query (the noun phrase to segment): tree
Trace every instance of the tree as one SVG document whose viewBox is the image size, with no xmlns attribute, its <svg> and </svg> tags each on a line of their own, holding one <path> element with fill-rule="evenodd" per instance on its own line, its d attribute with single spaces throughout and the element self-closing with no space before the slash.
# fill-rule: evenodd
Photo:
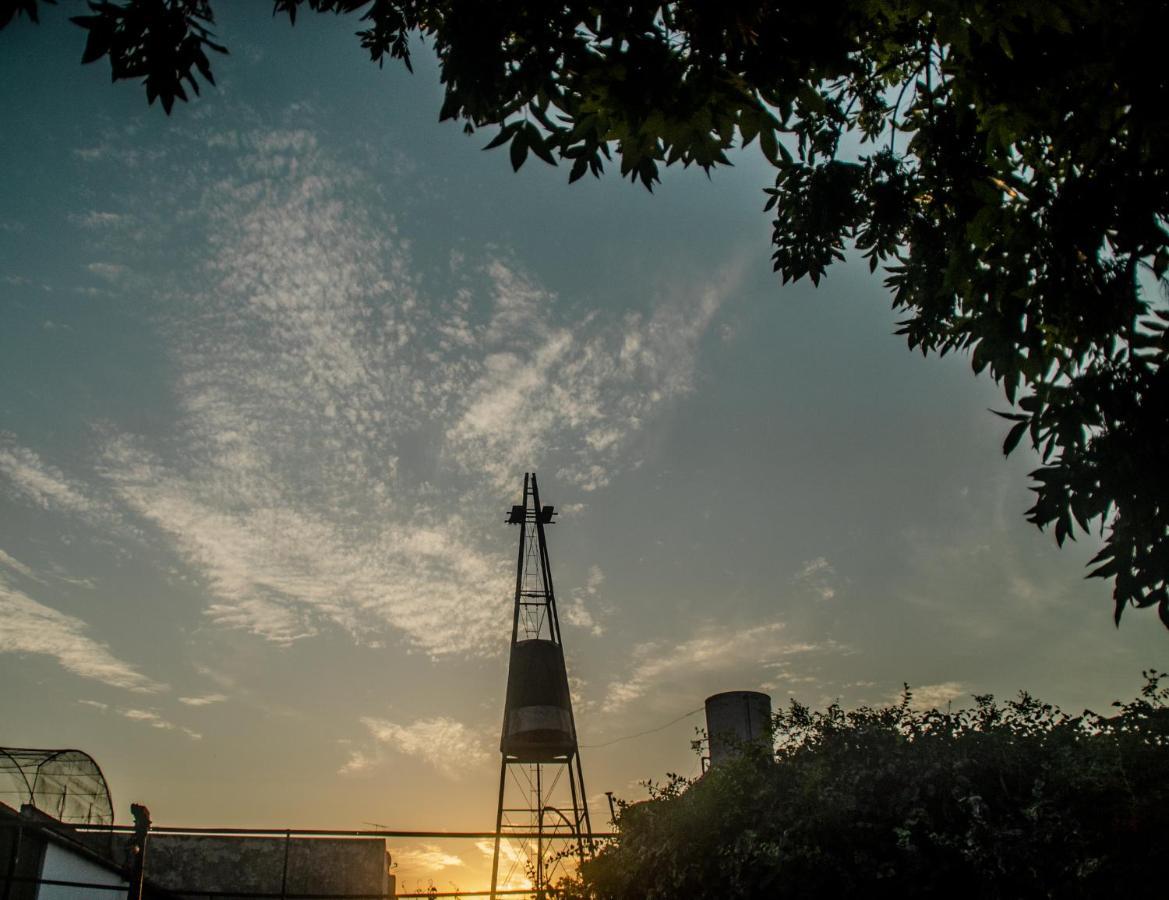
<svg viewBox="0 0 1169 900">
<path fill-rule="evenodd" d="M 819 2 L 740 0 L 515 2 L 508 0 L 274 0 L 274 12 L 294 22 L 300 10 L 360 14 L 360 44 L 380 66 L 388 56 L 410 65 L 411 36 L 433 44 L 447 93 L 439 117 L 463 122 L 464 130 L 497 129 L 488 147 L 506 146 L 514 169 L 533 155 L 549 164 L 568 163 L 571 182 L 615 162 L 622 174 L 652 190 L 662 166 L 695 164 L 707 171 L 729 163 L 726 150 L 755 143 L 777 171 L 765 207 L 773 212 L 774 267 L 784 280 L 821 277 L 851 247 L 884 273 L 908 345 L 925 353 L 968 352 L 975 372 L 988 371 L 1009 400 L 1005 454 L 1026 440 L 1040 455 L 1028 519 L 1063 542 L 1094 528 L 1105 538 L 1089 575 L 1112 580 L 1116 624 L 1127 606 L 1154 607 L 1169 628 L 1169 428 L 1169 314 L 1162 299 L 1169 262 L 1169 76 L 1158 62 L 1169 6 L 1137 0 L 826 0 Z M 87 34 L 82 62 L 108 58 L 113 79 L 139 79 L 167 111 L 212 78 L 211 57 L 227 50 L 213 39 L 210 0 L 90 0 L 88 14 L 72 18 Z M 47 0 L 10 0 L 0 10 L 0 29 L 22 13 L 33 20 Z"/>
<path fill-rule="evenodd" d="M 1088 712 L 1074 718 L 1024 693 L 1002 705 L 985 695 L 960 712 L 915 711 L 908 687 L 897 705 L 846 712 L 836 704 L 817 712 L 795 702 L 774 718 L 779 749 L 751 748 L 692 782 L 672 775 L 664 785 L 651 785 L 651 799 L 620 807 L 617 839 L 584 865 L 569 897 L 620 900 L 628 898 L 716 897 L 720 898 L 955 897 L 988 898 L 1161 896 L 1165 891 L 1160 849 L 1169 835 L 1168 795 L 1161 772 L 1169 754 L 1169 691 L 1158 683 L 1164 675 L 1149 671 L 1143 692 L 1110 719 Z"/>
</svg>

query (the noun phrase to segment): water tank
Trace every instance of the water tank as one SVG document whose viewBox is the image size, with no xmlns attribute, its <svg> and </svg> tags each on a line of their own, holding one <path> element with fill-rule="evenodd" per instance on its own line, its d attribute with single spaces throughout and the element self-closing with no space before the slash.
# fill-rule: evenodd
<svg viewBox="0 0 1169 900">
<path fill-rule="evenodd" d="M 523 762 L 545 762 L 571 754 L 576 749 L 576 738 L 572 720 L 570 695 L 562 647 L 556 642 L 539 638 L 514 642 L 511 650 L 501 750 L 507 757 Z"/>
<path fill-rule="evenodd" d="M 771 701 L 767 694 L 751 691 L 729 691 L 706 698 L 705 705 L 710 761 L 712 767 L 736 754 L 743 744 L 756 741 L 765 746 L 769 746 L 771 739 Z"/>
</svg>

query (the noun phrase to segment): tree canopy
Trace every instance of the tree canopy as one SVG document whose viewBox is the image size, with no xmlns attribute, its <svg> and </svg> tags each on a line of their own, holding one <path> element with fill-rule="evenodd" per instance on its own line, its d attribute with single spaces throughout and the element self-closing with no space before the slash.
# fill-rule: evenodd
<svg viewBox="0 0 1169 900">
<path fill-rule="evenodd" d="M 665 165 L 719 167 L 732 148 L 756 144 L 776 171 L 765 205 L 773 214 L 774 267 L 784 281 L 806 277 L 815 283 L 851 250 L 882 271 L 908 345 L 925 353 L 962 351 L 1005 390 L 1006 454 L 1026 440 L 1041 456 L 1027 518 L 1062 542 L 1096 528 L 1105 539 L 1089 575 L 1112 580 L 1116 624 L 1127 606 L 1154 607 L 1169 628 L 1169 427 L 1169 315 L 1162 295 L 1169 263 L 1169 76 L 1159 61 L 1169 6 L 1137 0 L 827 0 L 816 3 L 752 0 L 514 2 L 510 0 L 274 0 L 274 13 L 293 22 L 302 11 L 356 15 L 360 44 L 380 66 L 388 56 L 409 65 L 412 38 L 432 45 L 446 93 L 439 117 L 463 122 L 465 132 L 493 129 L 488 147 L 505 147 L 516 170 L 532 155 L 551 165 L 566 162 L 570 182 L 613 166 L 651 190 Z M 213 78 L 211 60 L 227 49 L 214 39 L 211 0 L 89 0 L 87 13 L 71 19 L 86 32 L 82 62 L 108 61 L 113 79 L 138 79 L 167 112 Z M 51 0 L 9 0 L 0 7 L 0 29 L 22 15 L 34 20 Z"/>
<path fill-rule="evenodd" d="M 568 896 L 601 900 L 689 897 L 747 898 L 930 897 L 1156 897 L 1164 894 L 1160 849 L 1169 837 L 1169 798 L 1161 771 L 1169 754 L 1169 693 L 1157 672 L 1147 672 L 1143 691 L 1108 718 L 1089 712 L 1073 717 L 1024 693 L 1004 704 L 980 695 L 972 707 L 957 712 L 915 711 L 908 687 L 898 705 L 845 711 L 836 704 L 817 712 L 795 702 L 775 716 L 776 751 L 752 746 L 693 781 L 674 776 L 651 788 L 651 800 L 619 807 L 617 840 L 584 865 Z"/>
</svg>

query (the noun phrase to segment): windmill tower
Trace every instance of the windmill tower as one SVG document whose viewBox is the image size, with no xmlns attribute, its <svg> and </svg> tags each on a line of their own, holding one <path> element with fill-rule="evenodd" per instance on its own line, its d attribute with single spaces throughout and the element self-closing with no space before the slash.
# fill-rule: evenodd
<svg viewBox="0 0 1169 900">
<path fill-rule="evenodd" d="M 574 855 L 581 861 L 592 852 L 591 829 L 544 528 L 553 524 L 554 507 L 541 505 L 535 473 L 525 473 L 523 503 L 512 507 L 506 522 L 520 526 L 510 659 L 501 742 L 501 764 L 491 887 L 493 900 L 498 890 L 531 883 L 533 895 L 539 900 L 563 873 L 566 859 Z"/>
</svg>

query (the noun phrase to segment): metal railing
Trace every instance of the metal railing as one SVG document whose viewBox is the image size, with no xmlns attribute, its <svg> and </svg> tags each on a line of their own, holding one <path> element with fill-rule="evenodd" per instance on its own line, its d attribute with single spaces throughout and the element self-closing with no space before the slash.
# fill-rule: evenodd
<svg viewBox="0 0 1169 900">
<path fill-rule="evenodd" d="M 178 835 L 232 837 L 264 837 L 281 838 L 290 842 L 292 838 L 475 840 L 502 838 L 534 839 L 542 836 L 540 832 L 496 831 L 448 831 L 409 829 L 283 829 L 217 826 L 150 826 L 147 835 Z M 133 884 L 112 884 L 37 877 L 15 874 L 25 832 L 48 831 L 77 840 L 86 836 L 106 834 L 133 836 L 140 833 L 131 825 L 69 825 L 48 821 L 10 819 L 0 822 L 0 828 L 16 829 L 17 834 L 0 877 L 0 900 L 8 900 L 13 884 L 30 884 L 113 892 L 128 895 L 133 889 Z M 280 891 L 267 892 L 189 888 L 155 882 L 145 873 L 150 889 L 191 900 L 229 898 L 244 900 L 404 900 L 408 898 L 432 898 L 487 897 L 492 895 L 490 890 L 428 890 L 404 892 L 344 893 L 302 893 L 288 890 L 286 865 Z M 542 897 L 551 899 L 563 896 L 563 888 L 545 887 L 541 892 L 534 889 L 496 889 L 494 895 L 500 897 Z M 613 840 L 617 835 L 611 832 L 588 832 L 581 837 L 597 841 Z M 127 869 L 124 876 L 130 881 L 133 875 Z"/>
<path fill-rule="evenodd" d="M 492 895 L 491 890 L 477 890 L 431 891 L 396 893 L 290 893 L 231 891 L 187 890 L 180 888 L 166 888 L 166 892 L 188 898 L 240 898 L 244 900 L 334 900 L 402 900 L 408 898 L 439 898 L 483 897 Z M 113 885 L 101 883 L 55 879 L 0 875 L 0 883 L 17 883 L 69 887 L 125 893 L 130 889 L 128 885 Z M 538 892 L 534 889 L 497 889 L 494 896 L 532 896 Z M 550 898 L 561 896 L 563 892 L 561 888 L 547 887 L 541 893 Z"/>
</svg>

